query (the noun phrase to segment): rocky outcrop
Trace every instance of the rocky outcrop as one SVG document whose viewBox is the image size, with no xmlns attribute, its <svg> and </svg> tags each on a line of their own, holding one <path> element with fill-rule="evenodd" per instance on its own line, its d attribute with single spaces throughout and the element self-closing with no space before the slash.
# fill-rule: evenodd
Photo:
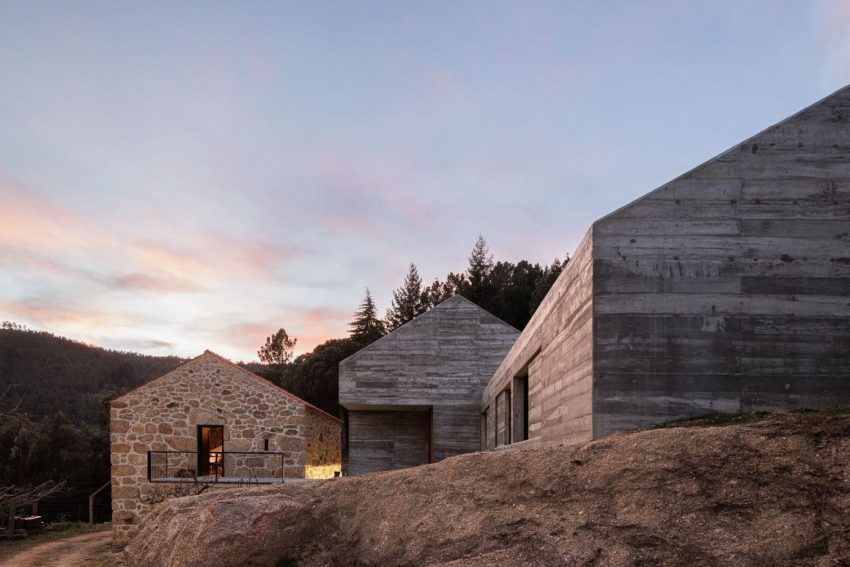
<svg viewBox="0 0 850 567">
<path fill-rule="evenodd" d="M 617 435 L 579 446 L 476 453 L 413 469 L 304 484 L 233 490 L 165 501 L 152 510 L 125 552 L 130 567 L 273 566 L 283 558 L 298 566 L 398 566 L 655 565 L 834 565 L 850 563 L 850 416 L 819 414 L 778 415 L 747 423 L 677 427 Z"/>
</svg>

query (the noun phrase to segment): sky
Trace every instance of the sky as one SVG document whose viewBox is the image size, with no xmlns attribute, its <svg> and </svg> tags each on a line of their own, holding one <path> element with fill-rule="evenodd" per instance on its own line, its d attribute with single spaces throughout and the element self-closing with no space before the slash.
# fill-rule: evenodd
<svg viewBox="0 0 850 567">
<path fill-rule="evenodd" d="M 344 336 L 367 286 L 383 312 L 412 261 L 426 281 L 463 269 L 478 234 L 484 235 L 497 260 L 548 262 L 571 253 L 592 222 L 850 82 L 850 1 L 547 1 L 135 2 L 0 1 L 0 318 L 107 348 L 193 357 L 207 348 L 237 360 L 253 360 L 264 338 L 282 326 L 298 339 L 297 351 L 305 352 L 327 339 Z"/>
</svg>

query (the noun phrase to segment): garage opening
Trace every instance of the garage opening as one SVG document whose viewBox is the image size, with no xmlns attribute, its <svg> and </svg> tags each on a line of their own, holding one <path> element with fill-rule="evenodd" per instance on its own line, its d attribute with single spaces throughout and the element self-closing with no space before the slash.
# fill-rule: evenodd
<svg viewBox="0 0 850 567">
<path fill-rule="evenodd" d="M 355 475 L 378 471 L 400 469 L 429 463 L 432 458 L 432 415 L 430 409 L 405 411 L 349 411 L 349 473 Z"/>
</svg>

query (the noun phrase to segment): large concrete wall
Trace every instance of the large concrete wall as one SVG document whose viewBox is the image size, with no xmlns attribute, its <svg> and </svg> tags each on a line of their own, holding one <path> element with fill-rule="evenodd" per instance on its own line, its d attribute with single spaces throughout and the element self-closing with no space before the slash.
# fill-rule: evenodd
<svg viewBox="0 0 850 567">
<path fill-rule="evenodd" d="M 593 227 L 594 345 L 593 436 L 713 411 L 731 412 L 829 406 L 850 401 L 850 123 L 850 89 L 843 90 L 597 222 Z"/>
<path fill-rule="evenodd" d="M 435 461 L 451 456 L 478 450 L 480 443 L 480 396 L 489 379 L 520 333 L 515 329 L 461 296 L 454 296 L 340 363 L 340 404 L 351 412 L 385 410 L 432 410 L 433 438 L 432 456 Z M 349 418 L 349 439 L 352 449 L 349 454 L 350 470 L 365 470 L 355 462 L 352 437 L 357 438 L 357 420 Z"/>
<path fill-rule="evenodd" d="M 481 403 L 488 416 L 486 448 L 496 447 L 496 431 L 507 427 L 503 421 L 509 414 L 500 407 L 497 412 L 497 397 L 506 390 L 512 389 L 514 377 L 528 375 L 529 400 L 528 415 L 529 443 L 550 444 L 588 440 L 592 437 L 592 372 L 593 350 L 592 292 L 593 276 L 592 250 L 593 240 L 590 230 L 578 246 L 573 256 L 492 378 L 482 396 Z M 518 399 L 516 392 L 511 398 Z"/>
</svg>

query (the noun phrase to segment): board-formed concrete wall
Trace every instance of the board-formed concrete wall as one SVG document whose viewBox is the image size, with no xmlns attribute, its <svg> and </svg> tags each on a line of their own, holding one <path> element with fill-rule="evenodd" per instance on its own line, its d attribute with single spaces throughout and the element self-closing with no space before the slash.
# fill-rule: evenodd
<svg viewBox="0 0 850 567">
<path fill-rule="evenodd" d="M 196 458 L 187 454 L 198 450 L 198 425 L 224 425 L 224 452 L 265 451 L 265 439 L 269 442 L 268 451 L 284 453 L 281 470 L 275 459 L 267 462 L 276 469 L 257 476 L 284 476 L 292 478 L 328 478 L 341 471 L 341 422 L 259 377 L 209 351 L 202 355 L 155 379 L 110 401 L 111 482 L 113 538 L 120 543 L 132 535 L 151 504 L 164 498 L 192 494 L 195 487 L 190 483 L 148 482 L 148 451 L 168 451 L 187 452 L 180 455 L 172 454 L 172 464 L 176 461 L 197 473 Z M 231 475 L 227 469 L 233 460 L 224 459 L 225 476 Z"/>
<path fill-rule="evenodd" d="M 529 375 L 529 443 L 563 443 L 597 438 L 608 433 L 706 413 L 822 407 L 850 403 L 850 90 L 849 86 L 593 224 L 571 260 L 491 380 L 482 397 L 482 408 L 493 421 L 497 395 L 511 387 L 512 378 Z M 492 448 L 504 423 L 487 424 L 486 446 Z"/>
<path fill-rule="evenodd" d="M 340 404 L 349 411 L 350 471 L 367 472 L 367 468 L 355 462 L 358 457 L 353 440 L 364 441 L 366 437 L 357 431 L 358 422 L 354 412 L 367 411 L 430 410 L 433 423 L 431 457 L 436 461 L 455 455 L 478 450 L 480 446 L 480 396 L 489 379 L 519 334 L 517 330 L 461 296 L 454 296 L 392 332 L 340 363 L 339 392 Z M 386 432 L 376 431 L 380 424 L 372 422 L 371 427 L 376 440 L 391 438 L 395 417 L 385 421 Z"/>
<path fill-rule="evenodd" d="M 430 461 L 430 412 L 426 410 L 418 411 L 350 411 L 349 416 L 349 474 L 358 475 L 380 470 L 392 470 L 425 464 Z"/>
<path fill-rule="evenodd" d="M 829 406 L 850 401 L 850 87 L 763 132 L 594 224 L 594 436 L 714 411 L 731 412 Z"/>
<path fill-rule="evenodd" d="M 487 416 L 487 448 L 496 447 L 496 429 L 503 430 L 508 413 L 497 407 L 497 397 L 507 390 L 513 390 L 513 377 L 528 375 L 528 432 L 530 441 L 539 445 L 588 440 L 592 438 L 592 369 L 593 351 L 592 328 L 592 285 L 593 281 L 592 234 L 587 232 L 574 254 L 493 376 L 481 398 L 482 407 Z M 519 392 L 514 392 L 510 399 L 517 400 Z"/>
</svg>

